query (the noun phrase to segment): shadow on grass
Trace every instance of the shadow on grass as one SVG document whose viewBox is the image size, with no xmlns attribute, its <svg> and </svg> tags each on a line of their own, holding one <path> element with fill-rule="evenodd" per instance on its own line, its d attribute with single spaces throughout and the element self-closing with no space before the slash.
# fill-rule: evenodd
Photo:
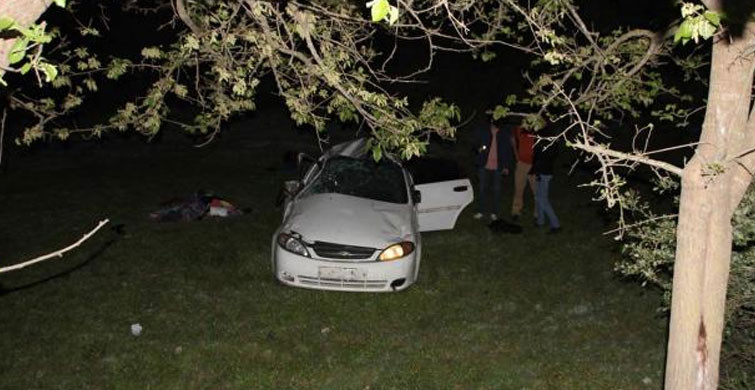
<svg viewBox="0 0 755 390">
<path fill-rule="evenodd" d="M 53 280 L 63 277 L 65 277 L 89 264 L 97 258 L 122 237 L 122 225 L 117 225 L 112 230 L 118 235 L 111 238 L 93 252 L 83 261 L 69 268 L 42 279 L 18 286 L 12 287 L 7 287 L 0 281 L 0 297 L 4 296 L 38 286 Z"/>
</svg>

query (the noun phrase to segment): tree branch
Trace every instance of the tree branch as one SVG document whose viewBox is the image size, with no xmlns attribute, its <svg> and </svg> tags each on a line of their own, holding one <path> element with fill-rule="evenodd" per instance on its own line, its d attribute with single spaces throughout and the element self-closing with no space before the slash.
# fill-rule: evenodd
<svg viewBox="0 0 755 390">
<path fill-rule="evenodd" d="M 62 257 L 63 254 L 79 246 L 92 236 L 106 224 L 110 221 L 106 219 L 99 222 L 97 226 L 89 232 L 84 235 L 81 239 L 70 245 L 54 252 L 49 253 L 27 261 L 13 265 L 4 267 L 0 267 L 0 274 L 24 268 L 31 265 L 47 260 L 54 257 Z"/>
<path fill-rule="evenodd" d="M 194 21 L 186 8 L 183 0 L 175 0 L 175 11 L 179 18 L 195 35 L 199 35 L 202 31 L 202 30 Z"/>
<path fill-rule="evenodd" d="M 571 146 L 595 155 L 602 155 L 626 161 L 630 161 L 639 163 L 661 169 L 677 176 L 681 178 L 682 173 L 682 169 L 672 164 L 646 157 L 645 156 L 622 152 L 595 144 L 590 144 L 579 141 L 570 143 Z"/>
</svg>

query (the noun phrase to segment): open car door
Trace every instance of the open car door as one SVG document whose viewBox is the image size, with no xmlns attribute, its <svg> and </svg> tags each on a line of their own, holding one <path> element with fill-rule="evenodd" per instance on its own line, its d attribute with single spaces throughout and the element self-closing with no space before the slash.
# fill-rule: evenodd
<svg viewBox="0 0 755 390">
<path fill-rule="evenodd" d="M 458 166 L 454 161 L 436 158 L 414 159 L 407 163 L 406 167 L 412 175 L 416 189 L 421 193 L 421 201 L 416 205 L 420 231 L 429 231 L 453 229 L 458 217 L 465 207 L 473 201 L 473 190 L 470 180 L 463 176 Z"/>
</svg>

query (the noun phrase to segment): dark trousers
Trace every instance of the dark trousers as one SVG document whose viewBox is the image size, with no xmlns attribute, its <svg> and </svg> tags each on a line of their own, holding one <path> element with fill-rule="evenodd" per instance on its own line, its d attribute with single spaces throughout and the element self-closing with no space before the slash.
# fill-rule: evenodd
<svg viewBox="0 0 755 390">
<path fill-rule="evenodd" d="M 501 211 L 501 170 L 488 170 L 481 166 L 478 170 L 478 176 L 479 180 L 478 187 L 478 198 L 477 207 L 479 212 L 485 214 L 495 213 L 496 215 L 500 215 Z M 489 189 L 492 183 L 492 206 L 490 203 Z"/>
</svg>

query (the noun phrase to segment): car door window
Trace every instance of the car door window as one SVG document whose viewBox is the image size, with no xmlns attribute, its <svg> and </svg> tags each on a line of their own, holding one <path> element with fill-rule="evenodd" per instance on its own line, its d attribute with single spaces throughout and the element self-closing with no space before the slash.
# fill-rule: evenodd
<svg viewBox="0 0 755 390">
<path fill-rule="evenodd" d="M 410 160 L 404 165 L 411 174 L 414 184 L 417 185 L 429 183 L 442 182 L 461 179 L 465 177 L 459 166 L 455 161 L 441 158 L 424 157 Z"/>
</svg>

